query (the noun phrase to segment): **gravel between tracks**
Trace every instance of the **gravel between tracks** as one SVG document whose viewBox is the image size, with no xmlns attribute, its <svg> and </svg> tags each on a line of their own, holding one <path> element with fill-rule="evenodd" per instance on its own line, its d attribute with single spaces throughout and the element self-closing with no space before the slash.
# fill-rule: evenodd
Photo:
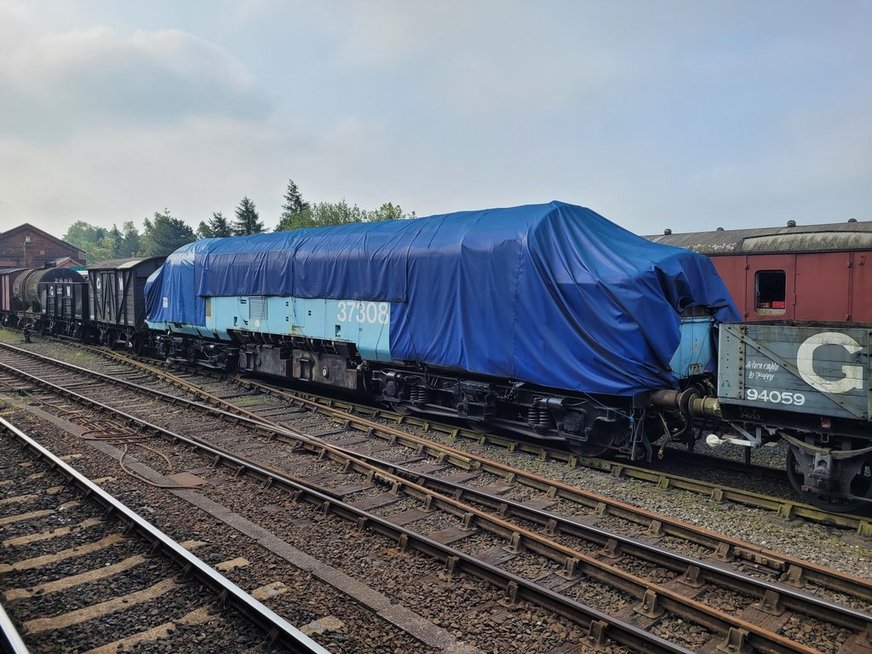
<svg viewBox="0 0 872 654">
<path fill-rule="evenodd" d="M 232 478 L 232 470 L 200 470 L 210 481 L 201 492 L 256 523 L 270 527 L 290 543 L 353 576 L 362 579 L 397 603 L 405 604 L 471 645 L 488 652 L 514 651 L 519 646 L 530 652 L 548 652 L 568 641 L 583 644 L 586 631 L 543 610 L 522 603 L 506 607 L 502 592 L 479 580 L 462 575 L 448 580 L 441 565 L 414 552 L 399 552 L 392 540 L 370 535 L 365 539 L 354 533 L 349 524 L 333 516 L 324 517 L 317 509 L 306 504 L 290 505 L 287 494 L 272 488 L 253 493 L 250 480 Z M 314 579 L 266 551 L 245 536 L 162 491 L 145 486 L 119 473 L 115 461 L 81 446 L 74 436 L 32 418 L 26 418 L 49 447 L 62 452 L 78 451 L 85 455 L 75 465 L 91 477 L 114 475 L 118 478 L 106 485 L 135 510 L 142 512 L 176 539 L 195 538 L 209 542 L 197 555 L 212 564 L 242 555 L 253 563 L 228 573 L 228 577 L 248 588 L 281 579 L 291 590 L 266 603 L 298 625 L 329 614 L 338 616 L 345 626 L 315 638 L 334 652 L 411 652 L 430 651 L 426 647 L 325 584 Z M 162 441 L 159 448 L 170 457 L 178 470 L 193 466 L 196 455 Z M 624 652 L 624 648 L 614 647 L 609 651 Z"/>
<path fill-rule="evenodd" d="M 612 497 L 629 502 L 736 537 L 862 576 L 872 576 L 872 547 L 869 540 L 857 537 L 844 530 L 800 521 L 787 522 L 766 511 L 729 504 L 709 503 L 704 497 L 681 491 L 662 491 L 650 484 L 629 479 L 617 479 L 609 475 L 583 468 L 571 469 L 559 462 L 541 461 L 524 453 L 511 453 L 501 448 L 463 440 L 451 441 L 445 436 L 401 424 L 402 429 L 444 442 L 458 449 L 469 451 Z M 662 544 L 680 552 L 697 556 L 708 554 L 706 550 L 676 539 L 666 538 Z M 76 353 L 74 363 L 98 369 L 107 364 L 97 357 Z M 620 532 L 630 532 L 633 528 L 620 519 L 608 517 L 599 525 Z M 536 491 L 521 489 L 511 491 L 512 498 L 522 501 L 536 495 Z M 59 351 L 51 355 L 70 360 L 70 349 L 45 343 L 46 348 L 55 347 Z M 779 455 L 775 448 L 756 451 L 776 462 Z M 264 398 L 264 404 L 280 407 L 281 401 L 273 398 Z M 231 383 L 217 382 L 215 388 L 235 389 Z M 730 483 L 729 473 L 725 472 L 723 482 Z M 95 360 L 86 364 L 85 357 L 91 357 Z M 395 460 L 402 460 L 402 455 L 391 456 Z M 379 443 L 375 441 L 371 449 L 378 449 Z M 160 469 L 159 461 L 155 460 L 153 464 Z M 492 479 L 478 483 L 491 483 Z"/>
<path fill-rule="evenodd" d="M 844 529 L 800 520 L 785 521 L 769 511 L 729 503 L 715 503 L 700 495 L 678 490 L 661 490 L 653 484 L 628 478 L 621 478 L 583 467 L 571 468 L 559 461 L 542 461 L 532 455 L 518 452 L 509 452 L 503 448 L 461 439 L 452 441 L 446 435 L 424 431 L 412 426 L 400 425 L 405 430 L 493 460 L 676 518 L 737 538 L 864 577 L 872 577 L 872 539 L 858 536 Z M 514 490 L 506 495 L 519 501 L 535 496 L 536 491 Z M 610 529 L 629 529 L 624 521 L 614 518 L 600 524 Z"/>
</svg>

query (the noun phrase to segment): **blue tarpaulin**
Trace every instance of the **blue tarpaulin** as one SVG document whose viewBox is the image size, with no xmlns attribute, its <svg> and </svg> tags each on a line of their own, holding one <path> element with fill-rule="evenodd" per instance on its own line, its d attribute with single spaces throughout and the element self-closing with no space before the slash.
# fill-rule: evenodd
<svg viewBox="0 0 872 654">
<path fill-rule="evenodd" d="M 242 237 L 202 240 L 178 249 L 149 281 L 147 289 L 149 321 L 204 325 L 204 296 L 272 295 L 390 302 L 390 350 L 393 358 L 583 392 L 623 395 L 676 385 L 668 364 L 679 343 L 679 313 L 690 307 L 709 307 L 721 321 L 740 319 L 720 277 L 708 258 L 679 248 L 648 242 L 586 208 L 555 201 L 547 204 L 439 215 L 420 219 L 369 223 Z"/>
</svg>

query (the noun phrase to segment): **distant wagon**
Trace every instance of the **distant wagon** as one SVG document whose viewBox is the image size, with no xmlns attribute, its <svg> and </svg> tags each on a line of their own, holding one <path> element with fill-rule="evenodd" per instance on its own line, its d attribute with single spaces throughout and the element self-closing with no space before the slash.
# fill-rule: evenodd
<svg viewBox="0 0 872 654">
<path fill-rule="evenodd" d="M 51 268 L 7 269 L 0 272 L 0 312 L 2 312 L 4 324 L 14 327 L 27 327 L 42 326 L 44 309 L 43 300 L 40 294 L 45 285 L 70 283 L 71 284 L 84 284 L 84 279 L 78 272 L 62 267 Z"/>
<path fill-rule="evenodd" d="M 672 234 L 668 229 L 666 234 L 648 237 L 651 241 L 686 248 L 711 258 L 728 289 L 744 321 L 751 322 L 781 320 L 841 322 L 848 323 L 872 323 L 872 303 L 869 298 L 872 287 L 872 221 L 851 222 L 797 226 L 792 220 L 786 226 Z"/>
<path fill-rule="evenodd" d="M 145 297 L 144 288 L 147 278 L 162 265 L 165 257 L 134 258 L 106 261 L 88 266 L 89 316 L 91 324 L 100 342 L 111 347 L 122 347 L 135 351 L 140 351 L 145 341 Z"/>
<path fill-rule="evenodd" d="M 87 328 L 89 307 L 88 294 L 87 273 L 66 269 L 67 274 L 59 278 L 52 276 L 40 280 L 37 284 L 42 316 L 42 333 L 73 338 L 86 341 L 89 333 Z"/>
</svg>

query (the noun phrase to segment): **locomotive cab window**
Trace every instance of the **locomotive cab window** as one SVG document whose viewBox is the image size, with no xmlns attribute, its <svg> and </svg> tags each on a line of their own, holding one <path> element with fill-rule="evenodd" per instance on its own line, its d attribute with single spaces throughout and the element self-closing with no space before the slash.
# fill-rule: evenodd
<svg viewBox="0 0 872 654">
<path fill-rule="evenodd" d="M 768 271 L 757 271 L 756 276 L 756 291 L 755 308 L 758 313 L 775 314 L 781 314 L 785 312 L 786 288 L 786 276 L 784 270 L 772 270 Z"/>
</svg>

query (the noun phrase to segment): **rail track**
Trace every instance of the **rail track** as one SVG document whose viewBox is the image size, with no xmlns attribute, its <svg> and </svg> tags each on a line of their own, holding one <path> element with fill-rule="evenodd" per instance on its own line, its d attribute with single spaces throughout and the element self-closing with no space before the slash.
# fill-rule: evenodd
<svg viewBox="0 0 872 654">
<path fill-rule="evenodd" d="M 4 454 L 0 470 L 4 515 L 0 520 L 4 562 L 0 567 L 3 600 L 15 621 L 23 627 L 23 638 L 4 610 L 0 617 L 5 645 L 12 651 L 74 651 L 106 654 L 165 638 L 173 632 L 190 633 L 188 638 L 176 634 L 173 645 L 191 652 L 210 651 L 195 640 L 196 632 L 205 626 L 216 634 L 235 634 L 234 646 L 255 649 L 267 642 L 271 651 L 303 652 L 323 654 L 327 651 L 194 555 L 198 541 L 176 542 L 7 420 L 0 418 Z"/>
<path fill-rule="evenodd" d="M 662 489 L 675 489 L 705 496 L 716 502 L 730 502 L 769 511 L 783 519 L 798 519 L 853 530 L 859 535 L 872 538 L 872 517 L 831 512 L 819 507 L 788 497 L 775 496 L 650 467 L 638 466 L 621 461 L 595 457 L 582 457 L 565 450 L 514 438 L 506 435 L 464 427 L 419 416 L 399 413 L 391 410 L 351 400 L 344 400 L 280 386 L 265 381 L 236 377 L 233 382 L 252 393 L 262 393 L 293 402 L 312 411 L 322 412 L 335 420 L 349 422 L 364 430 L 373 430 L 372 435 L 390 440 L 405 437 L 401 429 L 391 429 L 390 423 L 397 426 L 408 425 L 426 432 L 447 435 L 450 440 L 471 441 L 503 448 L 509 451 L 529 453 L 539 459 L 561 461 L 572 467 L 582 466 L 615 476 L 653 484 Z M 202 384 L 192 383 L 192 379 L 219 374 L 206 371 L 195 374 L 157 362 L 101 348 L 75 345 L 102 357 L 137 366 L 175 385 L 198 395 L 207 401 L 232 410 L 245 410 L 233 401 L 216 402 Z M 778 481 L 787 490 L 789 486 L 785 470 L 719 458 L 698 453 L 690 454 L 677 449 L 669 449 L 669 456 L 691 464 L 701 461 L 761 478 L 770 478 Z M 246 395 L 229 399 L 244 402 Z M 439 444 L 431 441 L 434 448 Z"/>
<path fill-rule="evenodd" d="M 565 615 L 583 619 L 596 639 L 608 638 L 642 651 L 684 651 L 684 646 L 666 642 L 656 632 L 672 633 L 674 621 L 687 621 L 700 630 L 692 646 L 715 651 L 732 651 L 811 652 L 815 648 L 778 633 L 782 631 L 803 640 L 796 624 L 822 620 L 832 628 L 823 631 L 846 652 L 869 650 L 869 627 L 872 616 L 825 596 L 835 592 L 864 608 L 872 598 L 870 582 L 723 537 L 692 526 L 584 495 L 577 489 L 529 475 L 521 479 L 504 465 L 478 461 L 460 452 L 430 451 L 427 445 L 395 435 L 393 443 L 385 442 L 378 456 L 353 451 L 349 446 L 372 443 L 371 427 L 364 432 L 348 423 L 313 436 L 281 424 L 276 416 L 313 415 L 296 406 L 236 409 L 233 413 L 73 366 L 49 361 L 33 353 L 7 348 L 19 361 L 2 369 L 101 411 L 112 411 L 126 423 L 195 446 L 221 462 L 292 491 L 296 500 L 306 500 L 369 529 L 395 538 L 402 547 L 413 547 L 444 561 L 450 571 L 465 570 L 504 587 L 510 600 L 527 599 Z M 131 405 L 136 399 L 121 397 L 129 390 L 211 414 L 273 440 L 287 440 L 293 447 L 286 450 L 287 465 L 308 471 L 310 477 L 290 476 L 196 439 L 190 439 L 79 393 L 86 387 L 89 395 L 112 395 L 114 403 Z M 607 514 L 618 515 L 623 511 L 648 527 L 644 535 L 629 536 L 597 527 L 595 521 Z M 610 590 L 620 608 L 610 613 L 572 600 L 600 586 Z M 712 548 L 711 557 L 692 557 L 671 552 L 662 545 L 674 535 Z M 750 561 L 776 579 L 742 574 L 728 562 Z M 322 436 L 350 435 L 343 447 L 323 442 Z M 513 565 L 536 570 L 533 580 L 510 572 Z M 522 487 L 542 496 L 511 499 L 512 491 Z M 567 500 L 573 507 L 568 516 L 550 508 Z M 24 371 L 28 360 L 44 371 L 40 376 Z M 824 592 L 814 595 L 796 587 L 809 584 Z M 402 509 L 383 516 L 375 511 L 397 506 Z M 732 611 L 716 608 L 726 602 Z M 440 528 L 420 531 L 426 524 Z"/>
</svg>

